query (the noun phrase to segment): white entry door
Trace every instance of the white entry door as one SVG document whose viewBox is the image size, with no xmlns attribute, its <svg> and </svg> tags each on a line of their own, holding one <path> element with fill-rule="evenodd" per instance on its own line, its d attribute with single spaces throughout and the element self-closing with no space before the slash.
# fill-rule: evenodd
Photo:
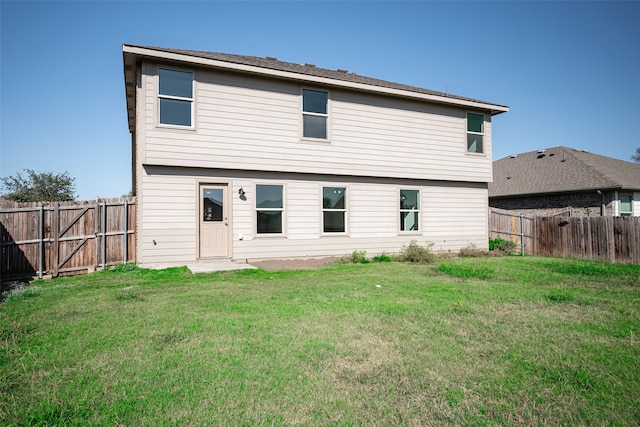
<svg viewBox="0 0 640 427">
<path fill-rule="evenodd" d="M 200 206 L 199 210 L 200 214 L 199 226 L 200 230 L 200 257 L 224 257 L 229 256 L 229 229 L 230 231 L 228 200 L 228 189 L 226 185 L 202 185 L 200 188 Z"/>
</svg>

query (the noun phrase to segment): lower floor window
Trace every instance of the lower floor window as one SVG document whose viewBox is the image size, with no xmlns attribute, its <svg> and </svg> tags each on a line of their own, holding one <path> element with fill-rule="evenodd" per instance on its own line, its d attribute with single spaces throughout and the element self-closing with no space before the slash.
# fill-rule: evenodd
<svg viewBox="0 0 640 427">
<path fill-rule="evenodd" d="M 268 185 L 258 184 L 256 187 L 256 199 L 257 231 L 258 234 L 281 234 L 283 231 L 283 213 L 284 209 L 283 190 L 283 185 Z"/>
<path fill-rule="evenodd" d="M 344 232 L 346 231 L 346 187 L 323 187 L 323 230 L 325 233 Z"/>
<path fill-rule="evenodd" d="M 419 190 L 408 190 L 400 189 L 400 231 L 419 231 L 420 203 Z"/>
</svg>

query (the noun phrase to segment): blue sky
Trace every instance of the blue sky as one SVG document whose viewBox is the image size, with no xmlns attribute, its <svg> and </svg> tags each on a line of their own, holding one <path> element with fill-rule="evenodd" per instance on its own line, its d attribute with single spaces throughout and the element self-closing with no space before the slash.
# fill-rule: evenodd
<svg viewBox="0 0 640 427">
<path fill-rule="evenodd" d="M 287 62 L 310 63 L 329 69 L 343 68 L 363 75 L 508 105 L 512 110 L 493 119 L 493 160 L 517 153 L 562 145 L 628 161 L 639 146 L 640 54 L 640 2 L 560 2 L 292 1 L 106 2 L 0 1 L 1 58 L 0 67 L 0 176 L 9 176 L 28 168 L 38 171 L 67 172 L 76 179 L 78 198 L 117 197 L 130 191 L 130 136 L 127 129 L 121 45 L 125 43 L 276 57 Z"/>
</svg>

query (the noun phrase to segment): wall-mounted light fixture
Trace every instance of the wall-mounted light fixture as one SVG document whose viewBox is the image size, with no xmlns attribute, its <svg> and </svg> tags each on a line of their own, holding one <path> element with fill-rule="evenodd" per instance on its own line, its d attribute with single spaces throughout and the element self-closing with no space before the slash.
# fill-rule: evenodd
<svg viewBox="0 0 640 427">
<path fill-rule="evenodd" d="M 238 191 L 238 192 L 240 196 L 244 196 L 245 194 L 245 192 L 243 188 L 241 186 L 239 190 Z"/>
</svg>

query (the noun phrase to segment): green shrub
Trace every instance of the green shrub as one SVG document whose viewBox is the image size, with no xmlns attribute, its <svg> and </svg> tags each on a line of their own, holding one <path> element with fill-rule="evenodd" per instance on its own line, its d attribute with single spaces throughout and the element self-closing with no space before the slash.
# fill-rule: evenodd
<svg viewBox="0 0 640 427">
<path fill-rule="evenodd" d="M 375 262 L 392 262 L 392 258 L 388 255 L 384 253 L 381 254 L 376 256 L 372 258 L 372 261 Z"/>
<path fill-rule="evenodd" d="M 511 253 L 516 247 L 516 243 L 510 240 L 499 238 L 489 239 L 489 250 L 492 251 L 496 250 L 505 253 Z"/>
<path fill-rule="evenodd" d="M 369 262 L 366 257 L 366 251 L 362 251 L 354 250 L 350 257 L 349 258 L 349 262 L 354 263 L 360 263 L 364 264 Z"/>
<path fill-rule="evenodd" d="M 434 263 L 437 257 L 432 251 L 434 243 L 428 242 L 426 246 L 420 246 L 414 239 L 407 245 L 403 246 L 401 251 L 397 257 L 397 260 L 401 262 L 424 263 Z"/>
</svg>

